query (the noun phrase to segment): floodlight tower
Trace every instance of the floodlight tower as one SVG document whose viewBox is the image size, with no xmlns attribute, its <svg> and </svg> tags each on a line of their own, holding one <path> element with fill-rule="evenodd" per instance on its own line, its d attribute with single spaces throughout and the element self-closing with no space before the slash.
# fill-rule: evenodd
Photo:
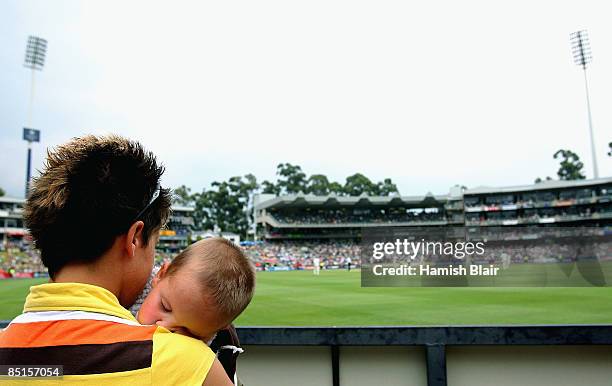
<svg viewBox="0 0 612 386">
<path fill-rule="evenodd" d="M 595 147 L 595 143 L 593 131 L 588 84 L 586 68 L 587 70 L 587 64 L 591 62 L 592 58 L 591 50 L 589 42 L 588 35 L 586 30 L 581 30 L 570 34 L 570 40 L 572 48 L 572 52 L 576 65 L 582 66 L 584 75 L 586 95 L 588 118 L 589 127 L 592 158 L 593 164 L 594 178 L 599 178 Z"/>
<path fill-rule="evenodd" d="M 32 115 L 35 85 L 35 71 L 42 71 L 44 64 L 46 54 L 47 42 L 46 40 L 35 36 L 29 36 L 26 51 L 24 67 L 31 69 L 31 88 L 30 99 L 28 108 L 27 123 L 27 127 L 23 127 L 23 139 L 28 142 L 27 162 L 26 179 L 25 196 L 28 197 L 29 186 L 31 175 L 31 148 L 32 142 L 40 142 L 40 130 L 32 129 Z"/>
</svg>

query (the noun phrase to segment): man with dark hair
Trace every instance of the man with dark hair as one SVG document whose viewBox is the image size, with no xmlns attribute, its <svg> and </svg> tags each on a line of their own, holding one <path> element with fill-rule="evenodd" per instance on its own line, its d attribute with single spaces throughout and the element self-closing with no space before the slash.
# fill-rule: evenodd
<svg viewBox="0 0 612 386">
<path fill-rule="evenodd" d="M 23 312 L 6 329 L 0 332 L 0 365 L 63 366 L 63 384 L 198 385 L 232 385 L 210 349 L 201 341 L 172 333 L 163 327 L 139 325 L 126 308 L 132 305 L 144 286 L 151 272 L 159 230 L 165 223 L 170 213 L 170 192 L 159 185 L 163 170 L 152 153 L 145 151 L 139 143 L 117 136 L 99 137 L 89 136 L 76 139 L 49 152 L 43 173 L 33 182 L 25 207 L 24 219 L 51 277 L 51 283 L 31 287 Z M 35 380 L 39 386 L 47 384 L 45 380 Z"/>
</svg>

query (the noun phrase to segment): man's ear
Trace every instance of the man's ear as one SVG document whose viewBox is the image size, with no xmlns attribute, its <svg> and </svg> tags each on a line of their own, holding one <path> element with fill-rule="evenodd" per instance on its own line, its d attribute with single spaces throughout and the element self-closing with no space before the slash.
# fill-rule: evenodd
<svg viewBox="0 0 612 386">
<path fill-rule="evenodd" d="M 167 270 L 170 263 L 168 262 L 164 262 L 157 273 L 153 279 L 152 284 L 153 286 L 157 285 L 160 280 L 166 275 Z"/>
<path fill-rule="evenodd" d="M 144 223 L 141 221 L 135 221 L 130 227 L 127 233 L 125 241 L 125 249 L 129 257 L 135 256 L 136 249 L 143 246 L 143 235 Z"/>
</svg>

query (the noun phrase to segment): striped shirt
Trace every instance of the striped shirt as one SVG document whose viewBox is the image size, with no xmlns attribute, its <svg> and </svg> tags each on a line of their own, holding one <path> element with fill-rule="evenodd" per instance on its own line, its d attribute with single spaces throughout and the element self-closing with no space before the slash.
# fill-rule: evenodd
<svg viewBox="0 0 612 386">
<path fill-rule="evenodd" d="M 33 384 L 43 386 L 54 385 L 201 385 L 216 357 L 203 342 L 177 334 L 173 334 L 162 327 L 140 325 L 130 313 L 120 305 L 116 297 L 109 291 L 100 287 L 79 283 L 50 283 L 31 287 L 24 308 L 24 313 L 15 318 L 6 329 L 0 331 L 0 365 L 62 365 L 64 376 L 60 378 L 50 378 L 30 380 Z M 2 379 L 0 383 L 4 385 L 24 385 L 29 380 L 10 380 Z"/>
</svg>

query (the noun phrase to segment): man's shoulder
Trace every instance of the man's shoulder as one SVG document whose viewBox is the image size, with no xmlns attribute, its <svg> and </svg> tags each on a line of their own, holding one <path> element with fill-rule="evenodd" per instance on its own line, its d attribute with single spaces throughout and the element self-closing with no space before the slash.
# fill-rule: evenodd
<svg viewBox="0 0 612 386">
<path fill-rule="evenodd" d="M 159 326 L 153 337 L 153 358 L 152 362 L 153 374 L 153 378 L 157 380 L 167 382 L 164 384 L 202 384 L 215 358 L 215 354 L 211 350 L 205 343 L 199 340 L 171 332 Z"/>
<path fill-rule="evenodd" d="M 162 327 L 158 327 L 153 335 L 154 345 L 154 350 L 169 350 L 173 351 L 177 354 L 184 352 L 198 353 L 204 355 L 212 352 L 208 346 L 202 341 L 179 334 L 171 332 Z"/>
</svg>

